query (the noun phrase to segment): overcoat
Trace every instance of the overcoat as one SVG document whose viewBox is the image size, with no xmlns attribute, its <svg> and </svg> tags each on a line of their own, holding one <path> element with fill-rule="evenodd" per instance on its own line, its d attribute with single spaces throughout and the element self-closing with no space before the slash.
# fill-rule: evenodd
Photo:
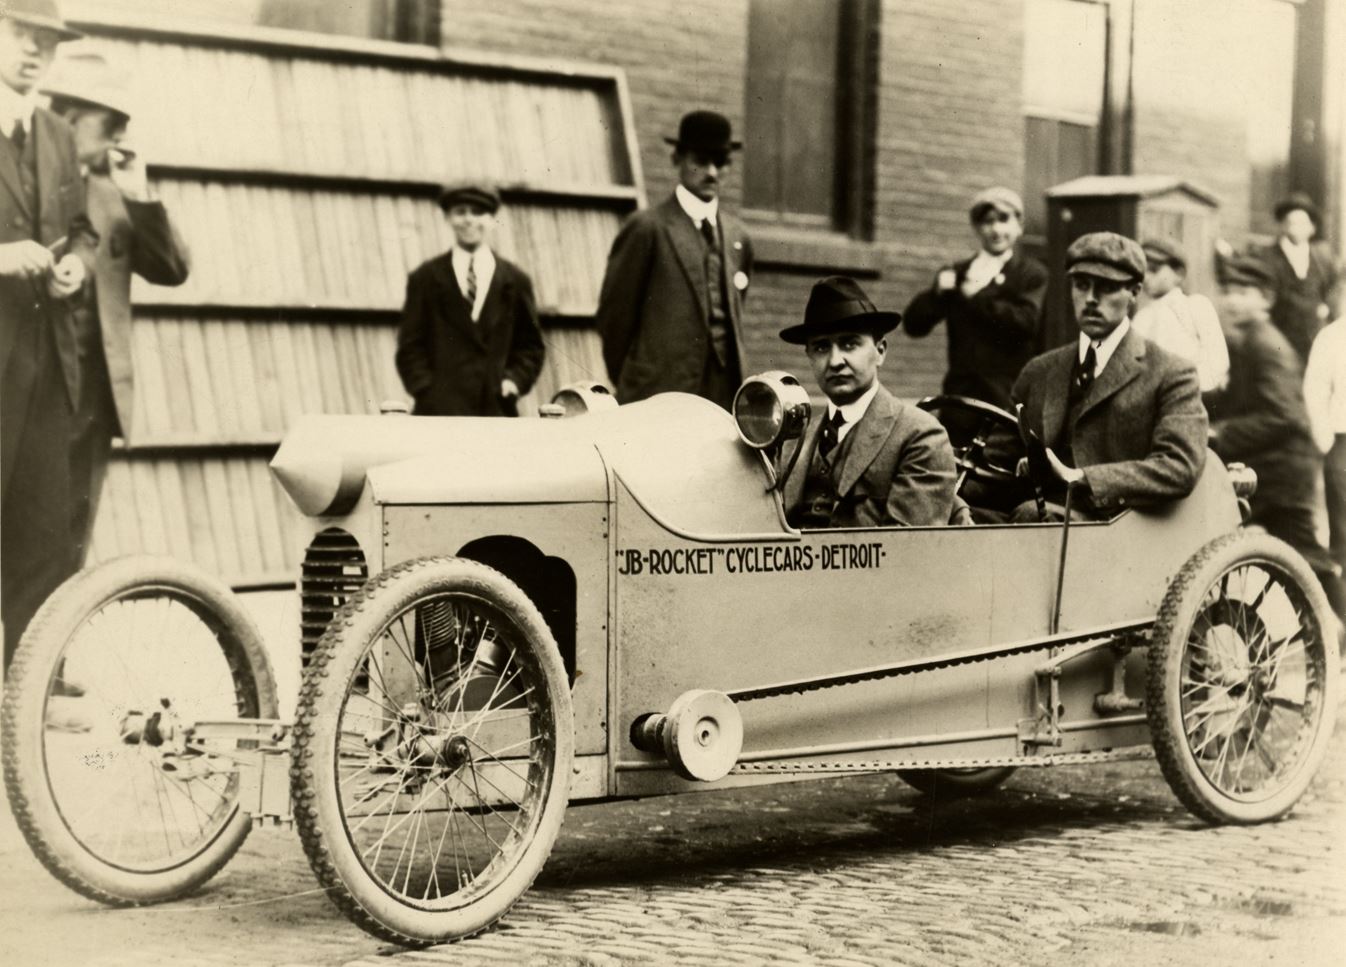
<svg viewBox="0 0 1346 967">
<path fill-rule="evenodd" d="M 595 321 L 603 342 L 604 359 L 619 402 L 627 403 L 667 391 L 698 393 L 711 345 L 704 242 L 693 222 L 672 195 L 661 204 L 629 216 L 611 246 Z M 753 255 L 750 241 L 740 221 L 720 208 L 717 214 L 723 258 L 727 303 L 738 375 L 747 374 L 743 346 L 743 303 L 752 271 Z"/>
<path fill-rule="evenodd" d="M 1149 342 L 1133 330 L 1128 331 L 1081 401 L 1071 432 L 1071 446 L 1077 468 L 1083 469 L 1095 508 L 1112 513 L 1131 505 L 1142 506 L 1186 496 L 1193 490 L 1204 466 L 1207 450 L 1208 418 L 1201 399 L 1197 372 L 1191 363 Z M 1078 344 L 1074 342 L 1032 359 L 1024 368 L 1013 388 L 1013 402 L 1023 405 L 1022 418 L 1047 446 L 1055 446 L 1063 436 L 1069 411 L 1068 393 L 1078 360 Z"/>
<path fill-rule="evenodd" d="M 451 251 L 423 263 L 409 276 L 399 332 L 396 365 L 405 388 L 415 401 L 414 412 L 419 415 L 450 416 L 516 415 L 515 401 L 502 399 L 499 389 L 504 378 L 512 380 L 523 395 L 533 387 L 546 355 L 531 278 L 516 265 L 498 256 L 479 319 L 474 322 L 469 304 L 460 288 L 452 266 Z"/>
<path fill-rule="evenodd" d="M 831 518 L 831 528 L 948 525 L 954 516 L 956 473 L 954 456 L 945 430 L 932 415 L 900 401 L 881 385 L 866 411 L 841 444 L 842 458 L 833 469 L 833 479 L 838 499 Z M 783 487 L 783 500 L 788 520 L 794 521 L 804 502 L 805 481 L 827 414 L 826 406 L 819 408 L 802 440 L 788 442 L 780 458 L 782 467 L 788 466 L 795 446 L 803 448 Z"/>
<path fill-rule="evenodd" d="M 1305 278 L 1299 279 L 1279 244 L 1272 244 L 1263 250 L 1261 258 L 1275 278 L 1276 299 L 1271 308 L 1271 321 L 1286 337 L 1298 353 L 1301 371 L 1305 365 L 1314 339 L 1323 326 L 1332 318 L 1331 311 L 1338 283 L 1338 275 L 1329 249 L 1322 243 L 1311 243 L 1309 268 Z M 1322 314 L 1323 306 L 1328 306 L 1328 313 Z"/>
</svg>

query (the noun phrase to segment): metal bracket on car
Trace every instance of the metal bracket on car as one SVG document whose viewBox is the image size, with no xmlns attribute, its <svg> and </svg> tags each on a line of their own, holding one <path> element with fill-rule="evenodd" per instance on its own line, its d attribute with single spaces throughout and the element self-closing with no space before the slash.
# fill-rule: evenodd
<svg viewBox="0 0 1346 967">
<path fill-rule="evenodd" d="M 287 823 L 292 820 L 289 768 L 290 764 L 290 726 L 279 719 L 244 719 L 195 722 L 184 734 L 185 751 L 179 754 L 166 754 L 160 768 L 170 773 L 236 772 L 239 778 L 239 804 L 258 825 L 266 822 Z"/>
</svg>

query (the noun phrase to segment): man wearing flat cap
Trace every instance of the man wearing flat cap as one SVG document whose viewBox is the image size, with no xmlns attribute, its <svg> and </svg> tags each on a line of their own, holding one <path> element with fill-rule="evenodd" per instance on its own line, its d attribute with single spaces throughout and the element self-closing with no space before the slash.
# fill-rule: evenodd
<svg viewBox="0 0 1346 967">
<path fill-rule="evenodd" d="M 1270 322 L 1270 307 L 1278 277 L 1259 255 L 1228 258 L 1222 265 L 1220 316 L 1230 352 L 1230 378 L 1227 390 L 1212 401 L 1209 445 L 1223 460 L 1243 462 L 1257 473 L 1257 488 L 1251 498 L 1251 521 L 1295 548 L 1313 568 L 1338 618 L 1346 617 L 1342 583 L 1334 561 L 1318 539 L 1315 520 L 1317 480 L 1322 471 L 1322 456 L 1314 440 L 1303 393 L 1302 368 L 1289 339 Z"/>
<path fill-rule="evenodd" d="M 676 139 L 664 139 L 673 145 L 672 160 L 679 179 L 672 195 L 660 204 L 629 216 L 611 246 L 595 321 L 602 338 L 605 362 L 619 402 L 628 403 L 670 390 L 698 394 L 729 409 L 745 369 L 742 332 L 743 303 L 752 273 L 752 246 L 742 224 L 719 206 L 721 182 L 740 143 L 732 138 L 730 120 L 713 111 L 695 111 L 683 116 Z"/>
<path fill-rule="evenodd" d="M 955 495 L 956 475 L 954 456 L 945 430 L 932 415 L 897 400 L 877 379 L 887 349 L 886 334 L 900 324 L 900 313 L 877 310 L 854 279 L 830 276 L 814 284 L 802 322 L 779 333 L 784 341 L 803 346 L 818 385 L 828 400 L 825 409 L 816 414 L 802 440 L 787 445 L 780 461 L 788 468 L 796 447 L 801 448 L 782 490 L 788 522 L 799 528 L 834 528 L 945 525 L 965 506 Z"/>
<path fill-rule="evenodd" d="M 396 352 L 396 365 L 418 415 L 447 416 L 516 416 L 518 399 L 531 389 L 543 365 L 545 351 L 531 279 L 523 270 L 493 252 L 487 239 L 502 201 L 493 185 L 470 179 L 445 186 L 439 199 L 454 236 L 454 244 L 447 252 L 422 264 L 409 275 Z"/>
<path fill-rule="evenodd" d="M 1067 249 L 1066 262 L 1074 313 L 1081 332 L 1078 341 L 1031 359 L 1017 380 L 1011 396 L 1022 408 L 1020 421 L 1044 443 L 1053 479 L 1042 482 L 1050 492 L 1074 485 L 1079 499 L 1074 505 L 1082 517 L 1107 517 L 1129 507 L 1150 505 L 1188 495 L 1196 485 L 1206 458 L 1207 418 L 1194 365 L 1146 340 L 1132 329 L 1129 321 L 1147 266 L 1139 243 L 1110 231 L 1082 235 Z M 1017 521 L 1036 516 L 1027 504 L 1016 512 Z"/>
<path fill-rule="evenodd" d="M 158 286 L 179 286 L 189 275 L 188 251 L 162 203 L 152 197 L 143 159 L 121 146 L 132 114 L 127 78 L 113 68 L 92 41 L 79 41 L 65 46 L 41 88 L 50 99 L 52 111 L 71 125 L 85 182 L 89 218 L 99 238 L 92 280 L 75 304 L 81 379 L 80 400 L 71 452 L 73 493 L 72 516 L 77 558 L 81 563 L 87 552 L 114 435 L 130 439 L 134 390 L 132 339 L 131 278 L 133 273 Z"/>
<path fill-rule="evenodd" d="M 1274 301 L 1271 307 L 1271 321 L 1287 338 L 1298 354 L 1301 370 L 1306 362 L 1315 336 L 1331 317 L 1339 280 L 1332 254 L 1325 244 L 1314 240 L 1321 221 L 1319 210 L 1311 198 L 1302 193 L 1293 193 L 1275 206 L 1274 214 L 1278 224 L 1278 236 L 1275 242 L 1258 255 L 1272 273 L 1275 284 Z"/>
<path fill-rule="evenodd" d="M 0 414 L 0 610 L 3 614 L 6 664 L 31 617 L 49 594 L 78 566 L 71 526 L 71 470 L 69 449 L 82 384 L 73 303 L 93 266 L 96 237 L 89 225 L 75 144 L 70 127 L 37 103 L 39 85 L 52 64 L 58 44 L 80 36 L 64 24 L 53 0 L 13 0 L 0 5 Z"/>
<path fill-rule="evenodd" d="M 1142 248 L 1146 264 L 1143 291 L 1148 300 L 1137 312 L 1132 322 L 1133 329 L 1151 342 L 1193 363 L 1197 370 L 1202 393 L 1207 394 L 1223 388 L 1228 381 L 1229 359 L 1224 337 L 1216 311 L 1210 300 L 1200 294 L 1188 295 L 1182 288 L 1188 264 L 1182 250 L 1172 241 L 1156 237 L 1143 240 Z"/>
<path fill-rule="evenodd" d="M 1040 262 L 1019 252 L 1015 246 L 1023 231 L 1023 204 L 1017 193 L 1005 187 L 992 187 L 976 195 L 969 209 L 970 220 L 981 246 L 974 256 L 941 268 L 930 287 L 916 296 L 906 308 L 904 327 L 910 336 L 923 337 L 941 322 L 946 322 L 948 367 L 943 386 L 945 394 L 967 396 L 1007 408 L 1014 380 L 1036 349 L 1049 274 Z"/>
</svg>

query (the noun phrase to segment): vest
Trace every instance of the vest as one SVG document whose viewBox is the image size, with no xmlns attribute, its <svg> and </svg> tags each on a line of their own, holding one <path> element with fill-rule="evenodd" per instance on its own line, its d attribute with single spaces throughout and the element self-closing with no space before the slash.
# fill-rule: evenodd
<svg viewBox="0 0 1346 967">
<path fill-rule="evenodd" d="M 847 459 L 855 433 L 853 428 L 833 450 L 830 461 L 824 461 L 815 447 L 806 474 L 799 503 L 792 513 L 790 523 L 799 529 L 822 528 L 830 527 L 835 510 L 842 497 L 837 491 L 836 482 Z"/>
<path fill-rule="evenodd" d="M 15 160 L 26 205 L 26 211 L 14 213 L 15 227 L 21 230 L 29 239 L 36 239 L 38 234 L 40 195 L 35 144 L 36 140 L 35 124 L 30 123 L 30 129 L 27 135 L 22 153 L 17 153 L 11 140 L 7 137 L 0 135 L 0 151 L 6 152 Z"/>
<path fill-rule="evenodd" d="M 703 235 L 706 251 L 705 268 L 709 314 L 709 326 L 713 351 L 720 365 L 725 367 L 732 354 L 732 328 L 729 322 L 721 237 L 718 222 L 714 229 L 715 239 L 713 244 Z"/>
</svg>

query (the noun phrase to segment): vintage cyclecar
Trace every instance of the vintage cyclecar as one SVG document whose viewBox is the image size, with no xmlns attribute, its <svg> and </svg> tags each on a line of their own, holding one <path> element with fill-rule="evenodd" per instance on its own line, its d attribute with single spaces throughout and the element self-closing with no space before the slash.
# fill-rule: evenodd
<svg viewBox="0 0 1346 967">
<path fill-rule="evenodd" d="M 595 390 L 569 389 L 555 403 L 575 418 L 514 420 L 390 416 L 305 418 L 285 439 L 272 469 L 312 527 L 300 578 L 305 673 L 294 722 L 282 722 L 264 644 L 237 598 L 212 578 L 172 560 L 124 558 L 78 574 L 47 603 L 28 631 L 7 680 L 3 720 L 5 786 L 24 835 L 47 868 L 80 894 L 111 904 L 152 903 L 198 887 L 224 865 L 257 820 L 293 818 L 317 877 L 344 913 L 375 935 L 410 944 L 466 937 L 501 918 L 542 869 L 569 804 L 890 770 L 927 792 L 990 789 L 1017 767 L 1100 761 L 1152 750 L 1181 802 L 1207 822 L 1252 823 L 1283 816 L 1308 786 L 1333 731 L 1338 659 L 1329 610 L 1308 566 L 1282 542 L 1242 528 L 1235 476 L 1212 455 L 1188 499 L 1100 522 L 797 531 L 785 521 L 773 457 L 808 422 L 808 397 L 790 376 L 770 373 L 744 383 L 733 416 L 700 399 L 675 393 L 619 408 Z M 960 472 L 983 493 L 1015 484 L 985 445 L 992 425 L 1013 426 L 1012 416 L 948 397 L 928 405 L 958 418 Z M 67 699 L 92 721 L 84 732 L 53 727 L 50 710 Z"/>
</svg>

